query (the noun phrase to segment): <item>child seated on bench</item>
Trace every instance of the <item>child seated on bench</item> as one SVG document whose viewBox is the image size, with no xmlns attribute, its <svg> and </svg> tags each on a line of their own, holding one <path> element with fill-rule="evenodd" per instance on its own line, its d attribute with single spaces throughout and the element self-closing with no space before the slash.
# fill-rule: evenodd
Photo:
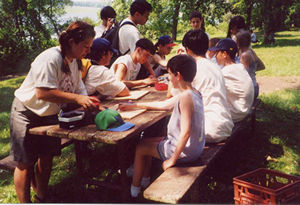
<svg viewBox="0 0 300 205">
<path fill-rule="evenodd" d="M 141 190 L 141 186 L 145 189 L 150 183 L 150 172 L 152 157 L 158 158 L 163 161 L 162 168 L 165 170 L 173 166 L 177 163 L 194 161 L 200 156 L 203 150 L 205 142 L 204 127 L 204 115 L 202 97 L 200 93 L 192 87 L 191 83 L 196 73 L 196 62 L 190 55 L 178 55 L 172 58 L 171 58 L 167 65 L 170 80 L 174 87 L 180 89 L 180 94 L 177 96 L 163 102 L 125 103 L 118 105 L 121 110 L 126 110 L 136 108 L 156 109 L 157 110 L 170 109 L 175 104 L 168 126 L 168 133 L 165 138 L 159 137 L 143 138 L 137 146 L 135 155 L 133 179 L 131 187 L 131 197 L 137 197 Z"/>
</svg>

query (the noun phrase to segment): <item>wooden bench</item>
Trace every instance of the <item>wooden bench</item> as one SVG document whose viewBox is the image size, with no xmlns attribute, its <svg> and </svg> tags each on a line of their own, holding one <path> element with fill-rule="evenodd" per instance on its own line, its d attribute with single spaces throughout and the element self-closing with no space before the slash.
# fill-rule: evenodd
<svg viewBox="0 0 300 205">
<path fill-rule="evenodd" d="M 13 159 L 10 155 L 6 157 L 5 158 L 0 160 L 0 170 L 14 171 L 15 167 L 17 166 L 17 162 L 13 160 Z M 64 138 L 62 139 L 61 140 L 61 149 L 62 149 L 67 146 L 73 143 L 73 140 Z"/>
<path fill-rule="evenodd" d="M 253 133 L 255 129 L 256 114 L 255 114 L 257 106 L 262 102 L 258 99 L 253 104 L 251 110 L 244 120 L 236 124 L 233 129 L 232 134 L 226 142 L 215 144 L 210 144 L 206 145 L 202 154 L 200 158 L 195 162 L 191 164 L 180 165 L 170 168 L 165 171 L 145 190 L 143 194 L 144 198 L 153 201 L 165 203 L 176 204 L 182 202 L 183 198 L 188 200 L 188 202 L 197 202 L 199 195 L 199 183 L 201 182 L 196 183 L 199 178 L 204 175 L 206 171 L 208 166 L 220 155 L 225 148 L 225 146 L 235 140 L 245 126 L 248 126 L 250 120 L 252 132 Z"/>
</svg>

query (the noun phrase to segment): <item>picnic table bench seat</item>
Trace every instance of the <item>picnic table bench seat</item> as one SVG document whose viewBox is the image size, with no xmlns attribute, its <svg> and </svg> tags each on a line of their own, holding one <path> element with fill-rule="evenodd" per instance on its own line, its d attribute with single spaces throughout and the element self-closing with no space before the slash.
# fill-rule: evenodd
<svg viewBox="0 0 300 205">
<path fill-rule="evenodd" d="M 12 156 L 8 155 L 8 156 L 0 160 L 0 170 L 14 171 L 15 167 L 17 166 L 17 162 L 13 160 Z M 67 146 L 73 143 L 73 140 L 64 138 L 62 139 L 61 140 L 61 149 L 62 149 Z"/>
<path fill-rule="evenodd" d="M 252 133 L 254 132 L 255 128 L 256 115 L 255 114 L 257 106 L 262 102 L 258 99 L 253 103 L 251 110 L 244 120 L 240 122 L 235 124 L 231 136 L 224 142 L 213 144 L 207 144 L 204 149 L 204 150 L 199 159 L 195 162 L 182 165 L 177 165 L 168 169 L 161 174 L 158 178 L 153 181 L 150 185 L 143 193 L 145 199 L 162 203 L 168 203 L 173 204 L 182 203 L 184 199 L 190 202 L 197 202 L 199 195 L 199 178 L 204 175 L 207 169 L 218 156 L 225 150 L 225 146 L 237 138 L 241 131 L 248 125 L 250 120 L 251 125 Z"/>
</svg>

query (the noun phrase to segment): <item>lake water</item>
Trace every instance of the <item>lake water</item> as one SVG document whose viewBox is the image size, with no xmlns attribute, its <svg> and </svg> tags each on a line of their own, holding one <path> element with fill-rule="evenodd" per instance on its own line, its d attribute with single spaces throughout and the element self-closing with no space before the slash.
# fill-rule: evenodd
<svg viewBox="0 0 300 205">
<path fill-rule="evenodd" d="M 66 14 L 61 17 L 63 21 L 71 18 L 79 17 L 77 18 L 82 18 L 87 17 L 91 19 L 96 23 L 101 20 L 99 18 L 98 20 L 98 15 L 100 12 L 101 8 L 93 7 L 85 7 L 78 6 L 74 6 L 70 7 L 66 7 Z"/>
</svg>

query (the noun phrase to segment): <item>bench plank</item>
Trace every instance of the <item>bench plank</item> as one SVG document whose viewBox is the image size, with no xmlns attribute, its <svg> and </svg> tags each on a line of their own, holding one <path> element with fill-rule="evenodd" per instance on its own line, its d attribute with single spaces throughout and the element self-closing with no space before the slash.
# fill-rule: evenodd
<svg viewBox="0 0 300 205">
<path fill-rule="evenodd" d="M 145 198 L 153 201 L 157 201 L 165 203 L 169 203 L 174 204 L 178 203 L 181 198 L 189 189 L 192 185 L 194 181 L 198 178 L 201 173 L 206 167 L 206 165 L 201 166 L 191 167 L 173 167 L 168 169 L 155 180 L 155 182 L 150 185 L 144 192 L 144 196 Z M 179 189 L 179 187 L 185 187 L 185 189 Z"/>
</svg>

